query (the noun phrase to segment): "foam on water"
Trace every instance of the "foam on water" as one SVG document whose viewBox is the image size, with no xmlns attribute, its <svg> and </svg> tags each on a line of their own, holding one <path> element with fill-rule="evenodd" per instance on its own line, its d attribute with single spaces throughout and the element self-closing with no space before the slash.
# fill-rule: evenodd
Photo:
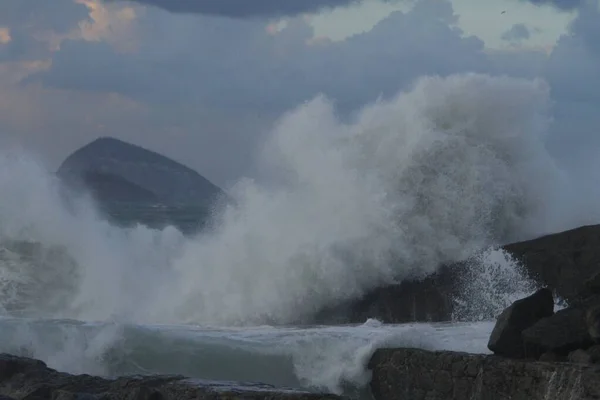
<svg viewBox="0 0 600 400">
<path fill-rule="evenodd" d="M 277 185 L 243 180 L 231 192 L 236 201 L 220 210 L 209 230 L 189 239 L 171 227 L 158 232 L 141 226 L 125 229 L 114 227 L 98 216 L 88 198 L 71 199 L 66 206 L 57 182 L 34 161 L 19 153 L 0 155 L 0 237 L 4 245 L 0 275 L 0 303 L 6 314 L 30 317 L 119 322 L 90 333 L 79 325 L 71 330 L 62 321 L 57 329 L 66 329 L 69 346 L 62 351 L 59 343 L 32 333 L 30 351 L 57 366 L 91 372 L 103 371 L 104 358 L 127 337 L 130 324 L 198 324 L 204 326 L 233 326 L 280 325 L 305 321 L 324 306 L 356 297 L 380 285 L 408 277 L 431 273 L 440 263 L 461 259 L 489 246 L 571 227 L 576 210 L 571 208 L 569 182 L 545 149 L 544 138 L 549 119 L 549 89 L 543 82 L 468 74 L 446 77 L 428 77 L 418 80 L 410 91 L 365 107 L 346 123 L 337 118 L 332 103 L 320 96 L 283 116 L 264 145 L 263 161 L 278 173 Z M 325 336 L 296 334 L 280 353 L 292 358 L 293 376 L 304 384 L 339 390 L 344 381 L 364 382 L 364 362 L 375 347 L 391 343 L 436 347 L 442 342 L 419 342 L 428 328 L 419 325 L 417 334 L 388 335 L 387 327 L 366 325 L 347 334 L 324 330 Z M 533 289 L 527 280 L 513 287 L 521 276 L 516 265 L 493 249 L 472 266 L 473 276 L 456 318 L 481 319 L 498 312 L 508 301 Z M 30 337 L 23 331 L 4 344 L 12 346 Z"/>
<path fill-rule="evenodd" d="M 320 390 L 357 395 L 371 378 L 366 366 L 373 352 L 380 347 L 404 346 L 474 352 L 488 352 L 485 347 L 492 323 L 383 325 L 373 320 L 358 326 L 260 327 L 239 329 L 225 328 L 203 328 L 187 326 L 144 326 L 97 323 L 93 324 L 64 320 L 42 320 L 2 319 L 0 323 L 0 350 L 30 356 L 44 360 L 53 368 L 73 373 L 87 373 L 109 376 L 129 374 L 173 373 L 203 379 L 262 382 L 279 386 Z"/>
</svg>

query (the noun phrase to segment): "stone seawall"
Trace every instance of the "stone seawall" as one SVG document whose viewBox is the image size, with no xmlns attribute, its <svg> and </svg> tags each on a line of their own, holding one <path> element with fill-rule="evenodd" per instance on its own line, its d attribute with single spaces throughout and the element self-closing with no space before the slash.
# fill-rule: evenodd
<svg viewBox="0 0 600 400">
<path fill-rule="evenodd" d="M 517 360 L 488 355 L 479 355 L 451 352 L 432 352 L 418 349 L 398 348 L 377 350 L 369 363 L 369 367 L 373 373 L 371 389 L 376 400 L 588 400 L 600 398 L 600 370 L 598 366 L 582 364 Z"/>
</svg>

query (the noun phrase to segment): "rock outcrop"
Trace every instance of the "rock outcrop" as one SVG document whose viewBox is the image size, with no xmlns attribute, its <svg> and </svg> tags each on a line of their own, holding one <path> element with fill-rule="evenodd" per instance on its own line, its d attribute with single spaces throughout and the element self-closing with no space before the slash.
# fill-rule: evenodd
<svg viewBox="0 0 600 400">
<path fill-rule="evenodd" d="M 414 400 L 418 399 L 439 400 L 519 400 L 544 400 L 548 399 L 565 400 L 583 400 L 600 398 L 600 348 L 596 334 L 599 323 L 600 295 L 587 291 L 587 297 L 580 297 L 577 303 L 554 314 L 552 292 L 547 289 L 542 289 L 528 297 L 516 301 L 503 312 L 497 320 L 488 345 L 495 355 L 472 354 L 442 351 L 438 352 L 406 348 L 377 350 L 369 362 L 369 368 L 372 372 L 371 390 L 376 400 Z M 589 289 L 598 277 L 592 277 L 590 281 L 581 284 Z"/>
<path fill-rule="evenodd" d="M 489 340 L 488 348 L 496 354 L 508 357 L 516 357 L 518 358 L 526 356 L 522 333 L 525 329 L 529 328 L 543 318 L 552 316 L 554 313 L 554 302 L 552 292 L 546 288 L 542 288 L 532 295 L 523 299 L 516 301 L 502 312 L 498 318 Z"/>
<path fill-rule="evenodd" d="M 530 297 L 516 301 L 502 313 L 497 320 L 488 345 L 489 349 L 496 354 L 513 358 L 556 359 L 570 359 L 590 362 L 594 362 L 596 351 L 585 353 L 598 342 L 598 326 L 600 326 L 600 296 L 592 294 L 588 297 L 582 297 L 576 302 L 566 308 L 553 313 L 549 306 L 553 303 L 550 291 L 542 289 Z M 592 281 L 582 284 L 589 287 Z M 501 341 L 503 334 L 506 340 Z"/>
<path fill-rule="evenodd" d="M 84 191 L 92 194 L 101 209 L 116 221 L 126 224 L 140 223 L 153 227 L 161 227 L 168 224 L 172 224 L 187 232 L 193 231 L 205 221 L 212 206 L 217 200 L 227 197 L 221 189 L 193 170 L 185 166 L 159 154 L 120 140 L 106 137 L 95 140 L 71 154 L 62 164 L 56 173 L 65 186 L 76 191 Z"/>
<path fill-rule="evenodd" d="M 600 369 L 590 365 L 518 360 L 486 355 L 479 355 L 451 352 L 433 352 L 417 349 L 378 349 L 368 364 L 372 373 L 371 390 L 376 400 L 542 400 L 550 399 L 561 400 L 575 399 L 579 400 L 596 399 L 600 398 Z"/>
<path fill-rule="evenodd" d="M 343 322 L 362 323 L 368 318 L 374 318 L 387 323 L 398 323 L 420 321 L 438 322 L 451 320 L 455 310 L 454 300 L 460 294 L 469 264 L 472 260 L 465 261 L 440 267 L 437 273 L 423 279 L 413 280 L 378 288 L 366 294 L 363 298 L 326 310 L 317 318 L 319 322 L 335 320 Z M 523 265 L 525 273 L 541 286 L 547 287 L 562 299 L 570 303 L 575 302 L 591 293 L 600 293 L 600 275 L 595 282 L 583 283 L 600 271 L 600 225 L 587 226 L 501 247 Z"/>
<path fill-rule="evenodd" d="M 288 389 L 279 389 L 268 385 L 256 384 L 239 384 L 227 382 L 212 382 L 192 380 L 179 376 L 164 376 L 126 377 L 115 379 L 106 379 L 85 375 L 76 376 L 58 372 L 49 368 L 41 361 L 4 354 L 0 354 L 0 399 L 55 400 L 110 400 L 165 400 L 208 399 L 212 400 L 241 398 L 246 399 L 296 400 L 338 399 L 335 395 L 304 392 Z"/>
</svg>

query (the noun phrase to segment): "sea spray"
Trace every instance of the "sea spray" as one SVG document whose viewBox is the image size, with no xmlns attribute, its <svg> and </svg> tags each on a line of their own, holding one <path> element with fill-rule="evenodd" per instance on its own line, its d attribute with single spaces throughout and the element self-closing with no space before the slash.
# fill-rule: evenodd
<svg viewBox="0 0 600 400">
<path fill-rule="evenodd" d="M 454 303 L 453 320 L 462 321 L 474 321 L 495 320 L 501 312 L 515 301 L 530 295 L 539 288 L 539 284 L 528 277 L 523 265 L 509 253 L 502 249 L 491 248 L 479 253 L 466 262 L 466 267 L 460 277 L 458 295 L 453 299 Z"/>
<path fill-rule="evenodd" d="M 74 261 L 76 272 L 61 265 L 31 266 L 30 277 L 54 267 L 70 285 L 45 289 L 43 298 L 70 299 L 61 309 L 35 309 L 36 302 L 19 301 L 32 306 L 28 315 L 141 323 L 193 323 L 207 325 L 285 324 L 309 320 L 314 313 L 331 303 L 355 298 L 378 286 L 405 278 L 430 273 L 441 263 L 462 259 L 488 246 L 524 238 L 560 227 L 566 213 L 557 213 L 559 194 L 564 192 L 562 176 L 545 149 L 543 140 L 548 119 L 549 91 L 544 82 L 471 74 L 420 78 L 411 90 L 363 108 L 348 123 L 338 120 L 332 103 L 321 96 L 282 117 L 264 146 L 263 161 L 281 173 L 281 183 L 271 186 L 243 179 L 232 192 L 235 201 L 221 210 L 204 233 L 187 239 L 171 227 L 158 232 L 141 226 L 125 229 L 112 226 L 97 215 L 92 204 L 83 199 L 66 207 L 56 183 L 38 164 L 23 157 L 1 156 L 0 235 L 11 240 L 25 240 L 62 248 Z M 14 296 L 36 293 L 31 288 Z"/>
<path fill-rule="evenodd" d="M 285 183 L 268 190 L 251 181 L 242 182 L 233 193 L 238 204 L 224 210 L 215 230 L 186 243 L 181 257 L 173 263 L 176 278 L 167 292 L 179 294 L 153 309 L 161 316 L 171 309 L 180 321 L 228 324 L 291 323 L 308 319 L 316 310 L 333 302 L 354 298 L 382 284 L 432 272 L 441 263 L 464 258 L 489 245 L 522 239 L 552 228 L 555 193 L 561 189 L 561 176 L 542 144 L 547 121 L 548 87 L 542 82 L 468 74 L 443 78 L 421 78 L 410 91 L 366 107 L 348 124 L 338 121 L 331 103 L 321 96 L 283 117 L 265 146 L 265 159 L 283 175 Z"/>
</svg>

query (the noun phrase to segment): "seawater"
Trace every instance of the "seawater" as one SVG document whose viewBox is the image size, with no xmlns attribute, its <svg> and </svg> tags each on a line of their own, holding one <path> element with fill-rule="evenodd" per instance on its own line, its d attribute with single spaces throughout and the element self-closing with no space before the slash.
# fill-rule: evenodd
<svg viewBox="0 0 600 400">
<path fill-rule="evenodd" d="M 487 340 L 493 326 L 492 322 L 385 325 L 373 319 L 361 325 L 338 326 L 215 328 L 175 325 L 138 325 L 83 321 L 3 318 L 0 322 L 0 351 L 42 359 L 51 367 L 65 372 L 113 376 L 136 374 L 177 374 L 200 379 L 265 383 L 283 387 L 332 392 L 354 396 L 367 388 L 371 372 L 365 367 L 376 348 L 405 346 L 439 350 L 451 350 L 475 353 L 487 353 Z"/>
</svg>

